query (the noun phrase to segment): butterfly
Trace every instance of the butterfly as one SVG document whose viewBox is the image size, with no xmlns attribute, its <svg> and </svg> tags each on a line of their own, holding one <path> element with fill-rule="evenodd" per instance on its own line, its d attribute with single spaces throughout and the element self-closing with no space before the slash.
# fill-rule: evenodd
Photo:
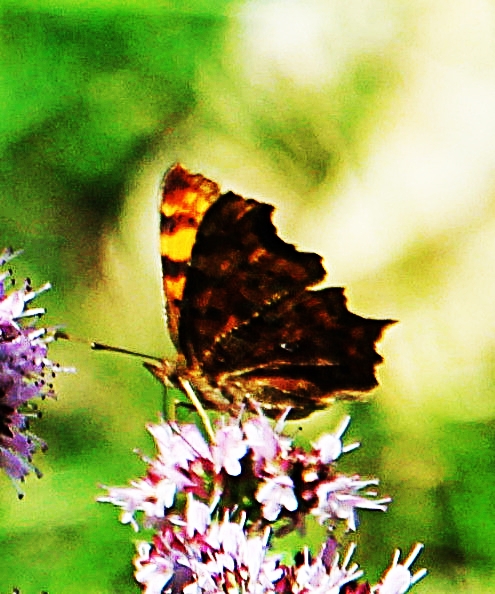
<svg viewBox="0 0 495 594">
<path fill-rule="evenodd" d="M 325 408 L 336 398 L 355 398 L 376 386 L 375 367 L 383 358 L 375 351 L 375 344 L 391 321 L 365 318 L 348 311 L 343 288 L 334 287 L 311 289 L 326 276 L 321 257 L 314 253 L 302 252 L 280 238 L 271 220 L 274 206 L 252 199 L 246 199 L 230 191 L 222 194 L 217 183 L 199 174 L 192 174 L 177 163 L 165 175 L 161 191 L 160 246 L 168 329 L 178 354 L 176 360 L 153 368 L 153 372 L 166 383 L 182 388 L 187 381 L 205 407 L 235 413 L 246 399 L 258 401 L 269 416 L 274 416 L 291 406 L 291 417 L 302 418 L 316 410 Z"/>
</svg>

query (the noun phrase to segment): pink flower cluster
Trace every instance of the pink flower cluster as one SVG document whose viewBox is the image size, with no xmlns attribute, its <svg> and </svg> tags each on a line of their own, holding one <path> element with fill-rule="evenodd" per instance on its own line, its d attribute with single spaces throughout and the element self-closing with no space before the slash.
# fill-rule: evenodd
<svg viewBox="0 0 495 594">
<path fill-rule="evenodd" d="M 318 440 L 309 453 L 293 445 L 292 440 L 281 433 L 282 421 L 273 429 L 268 419 L 259 412 L 256 416 L 216 427 L 215 444 L 208 444 L 194 424 L 180 425 L 173 423 L 150 424 L 148 429 L 155 441 L 158 452 L 156 459 L 148 460 L 147 476 L 135 482 L 128 488 L 109 488 L 109 496 L 99 501 L 109 501 L 123 509 L 122 521 L 133 525 L 135 530 L 139 529 L 135 513 L 144 512 L 144 527 L 160 526 L 169 515 L 171 509 L 185 513 L 188 525 L 215 510 L 221 497 L 225 509 L 241 508 L 243 500 L 247 502 L 245 510 L 250 523 L 263 526 L 282 519 L 294 526 L 301 526 L 307 513 L 315 515 L 321 523 L 332 527 L 338 520 L 345 520 L 348 529 L 356 530 L 356 508 L 364 508 L 385 511 L 390 498 L 376 499 L 376 491 L 359 492 L 364 488 L 377 484 L 376 480 L 362 480 L 357 476 L 347 476 L 337 472 L 334 463 L 341 453 L 355 448 L 358 444 L 344 447 L 340 439 L 349 422 L 347 417 L 334 434 L 325 435 Z M 185 498 L 177 499 L 180 493 L 187 494 L 187 506 Z"/>
<path fill-rule="evenodd" d="M 335 462 L 344 453 L 356 448 L 359 444 L 343 445 L 341 438 L 349 423 L 347 417 L 334 432 L 323 436 L 306 452 L 282 433 L 284 422 L 281 418 L 275 428 L 259 409 L 254 416 L 220 423 L 215 429 L 213 444 L 208 444 L 196 426 L 162 422 L 147 426 L 156 443 L 157 457 L 145 460 L 148 465 L 146 476 L 123 488 L 107 488 L 108 494 L 98 499 L 121 507 L 121 521 L 132 525 L 137 532 L 142 526 L 156 530 L 152 543 L 140 543 L 135 561 L 135 576 L 147 594 L 166 592 L 182 592 L 186 594 L 217 593 L 228 591 L 256 593 L 363 593 L 402 594 L 425 573 L 411 575 L 405 564 L 396 567 L 405 568 L 409 583 L 404 589 L 404 580 L 399 587 L 391 586 L 392 578 L 386 578 L 373 589 L 366 583 L 356 582 L 363 574 L 355 563 L 349 566 L 352 549 L 341 563 L 335 540 L 331 537 L 314 559 L 306 549 L 297 564 L 289 567 L 282 564 L 280 557 L 268 554 L 271 533 L 284 534 L 296 528 L 303 528 L 306 517 L 311 514 L 331 530 L 342 522 L 347 530 L 356 530 L 356 509 L 385 510 L 390 498 L 376 499 L 376 491 L 366 489 L 378 482 L 338 473 Z"/>
</svg>

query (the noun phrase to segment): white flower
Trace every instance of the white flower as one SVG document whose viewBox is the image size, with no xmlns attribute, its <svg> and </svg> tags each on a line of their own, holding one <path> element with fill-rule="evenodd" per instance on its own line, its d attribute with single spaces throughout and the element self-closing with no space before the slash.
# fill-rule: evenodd
<svg viewBox="0 0 495 594">
<path fill-rule="evenodd" d="M 168 557 L 156 555 L 150 555 L 152 548 L 149 543 L 143 542 L 137 545 L 138 555 L 134 562 L 136 570 L 134 574 L 137 582 L 145 586 L 144 591 L 145 594 L 161 594 L 166 585 L 174 575 L 174 568 L 172 560 Z"/>
<path fill-rule="evenodd" d="M 312 510 L 312 514 L 316 516 L 321 524 L 328 519 L 343 519 L 347 520 L 347 526 L 349 530 L 355 531 L 357 526 L 356 508 L 379 510 L 385 512 L 387 508 L 386 504 L 390 502 L 391 498 L 385 498 L 377 500 L 368 499 L 358 494 L 357 491 L 367 486 L 377 484 L 377 480 L 362 481 L 351 477 L 341 476 L 330 481 L 324 482 L 317 486 L 316 492 L 318 499 L 318 506 Z M 375 492 L 367 492 L 366 495 L 371 496 L 377 495 Z"/>
<path fill-rule="evenodd" d="M 175 424 L 163 423 L 158 424 L 148 424 L 147 429 L 153 437 L 159 453 L 159 458 L 163 465 L 167 467 L 179 467 L 184 469 L 188 469 L 191 463 L 199 457 L 211 459 L 211 456 L 209 448 L 197 427 L 190 424 L 179 426 Z"/>
<path fill-rule="evenodd" d="M 336 429 L 334 433 L 322 435 L 316 442 L 312 444 L 315 450 L 319 451 L 319 459 L 324 464 L 330 464 L 339 458 L 342 453 L 348 452 L 360 446 L 358 442 L 344 446 L 343 446 L 341 438 L 350 423 L 350 416 L 346 416 Z"/>
<path fill-rule="evenodd" d="M 265 479 L 265 483 L 261 485 L 256 494 L 256 500 L 263 505 L 263 517 L 269 521 L 273 521 L 277 519 L 281 509 L 283 507 L 289 511 L 295 511 L 298 506 L 297 499 L 293 491 L 294 486 L 292 480 L 287 476 L 280 476 L 271 478 Z"/>
<path fill-rule="evenodd" d="M 238 425 L 231 425 L 218 429 L 215 436 L 216 442 L 212 449 L 213 457 L 217 473 L 223 468 L 231 476 L 239 476 L 241 472 L 241 465 L 239 461 L 244 457 L 247 451 L 247 445 L 244 439 L 242 431 Z"/>
<path fill-rule="evenodd" d="M 428 571 L 424 568 L 411 575 L 409 568 L 421 551 L 423 547 L 422 543 L 417 543 L 413 548 L 405 561 L 401 564 L 398 563 L 400 556 L 400 550 L 396 549 L 394 553 L 392 564 L 382 577 L 381 582 L 373 588 L 373 592 L 379 594 L 403 594 L 409 590 L 414 584 L 425 576 Z"/>
<path fill-rule="evenodd" d="M 193 538 L 195 531 L 202 535 L 204 534 L 211 521 L 210 511 L 208 506 L 206 504 L 194 499 L 192 493 L 187 493 L 187 502 L 188 502 L 186 515 L 187 521 L 187 534 L 189 538 Z"/>
<path fill-rule="evenodd" d="M 307 592 L 313 594 L 339 594 L 341 587 L 351 581 L 356 580 L 363 575 L 363 571 L 359 569 L 358 565 L 354 563 L 348 568 L 348 565 L 355 549 L 356 545 L 351 543 L 341 565 L 339 565 L 339 554 L 335 552 L 330 563 L 326 563 L 324 559 L 325 553 L 325 544 L 321 550 L 319 556 L 310 563 L 308 550 L 305 548 L 305 562 L 296 569 L 296 580 L 299 591 L 304 589 Z"/>
</svg>

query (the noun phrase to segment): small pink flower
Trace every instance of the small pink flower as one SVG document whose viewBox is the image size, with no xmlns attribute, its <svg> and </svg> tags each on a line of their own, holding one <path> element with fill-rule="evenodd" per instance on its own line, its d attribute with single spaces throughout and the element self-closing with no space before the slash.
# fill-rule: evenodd
<svg viewBox="0 0 495 594">
<path fill-rule="evenodd" d="M 287 476 L 279 476 L 265 479 L 264 483 L 259 488 L 256 494 L 256 500 L 263 505 L 263 517 L 270 522 L 276 520 L 283 506 L 287 511 L 295 511 L 298 506 L 298 502 L 293 490 L 294 486 L 291 478 Z"/>
<path fill-rule="evenodd" d="M 137 582 L 144 585 L 143 593 L 147 594 L 161 594 L 164 588 L 172 578 L 174 574 L 174 565 L 173 560 L 169 557 L 158 554 L 149 543 L 144 542 L 137 544 L 138 554 L 134 560 L 135 570 L 134 576 Z"/>
<path fill-rule="evenodd" d="M 254 461 L 257 475 L 261 474 L 263 468 L 271 467 L 272 463 L 276 462 L 277 458 L 282 459 L 286 458 L 292 446 L 292 440 L 281 433 L 284 425 L 285 418 L 291 409 L 288 409 L 278 421 L 274 430 L 267 417 L 262 414 L 261 410 L 258 411 L 258 416 L 247 420 L 243 425 L 244 432 Z"/>
<path fill-rule="evenodd" d="M 247 446 L 242 431 L 238 425 L 230 425 L 218 429 L 215 436 L 216 442 L 212 449 L 213 457 L 215 464 L 216 472 L 220 472 L 223 467 L 229 476 L 239 476 L 241 472 L 241 466 L 240 461 L 245 455 L 247 451 Z"/>
<path fill-rule="evenodd" d="M 211 521 L 210 510 L 206 504 L 197 500 L 193 497 L 192 493 L 188 493 L 187 501 L 188 503 L 186 512 L 187 532 L 187 537 L 192 538 L 196 532 L 202 535 L 204 535 Z"/>
<path fill-rule="evenodd" d="M 159 424 L 148 424 L 147 428 L 149 432 L 153 437 L 161 459 L 162 459 L 164 464 L 179 467 L 185 469 L 189 468 L 191 463 L 198 458 L 203 458 L 212 459 L 209 448 L 197 427 L 191 424 L 179 426 L 175 424 L 167 423 L 161 423 Z"/>
<path fill-rule="evenodd" d="M 243 428 L 246 435 L 247 441 L 252 452 L 254 460 L 263 460 L 271 462 L 279 452 L 278 436 L 274 432 L 269 420 L 264 416 L 259 416 L 248 420 L 243 424 Z"/>
<path fill-rule="evenodd" d="M 295 580 L 297 584 L 297 591 L 302 591 L 309 594 L 339 594 L 342 586 L 361 577 L 363 572 L 356 563 L 348 566 L 355 549 L 355 544 L 351 543 L 341 564 L 339 564 L 340 557 L 338 553 L 334 552 L 330 559 L 325 559 L 325 553 L 327 545 L 323 546 L 318 556 L 311 561 L 307 548 L 304 551 L 304 563 L 298 567 L 295 572 Z"/>
</svg>

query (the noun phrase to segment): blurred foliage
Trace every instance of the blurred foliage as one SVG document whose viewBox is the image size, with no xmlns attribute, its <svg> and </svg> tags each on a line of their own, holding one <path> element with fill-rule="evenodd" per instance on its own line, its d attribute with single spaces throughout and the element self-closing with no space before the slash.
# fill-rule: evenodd
<svg viewBox="0 0 495 594">
<path fill-rule="evenodd" d="M 416 539 L 427 543 L 419 564 L 432 572 L 415 592 L 481 592 L 495 588 L 493 518 L 494 399 L 493 394 L 495 326 L 493 315 L 494 282 L 491 264 L 495 243 L 494 132 L 492 90 L 495 86 L 493 2 L 434 3 L 430 6 L 374 0 L 346 4 L 337 1 L 125 2 L 8 2 L 1 4 L 0 220 L 3 244 L 26 250 L 14 264 L 18 278 L 29 275 L 36 284 L 50 279 L 55 288 L 44 297 L 50 323 L 64 323 L 72 334 L 157 355 L 172 353 L 163 327 L 159 272 L 156 194 L 162 172 L 177 160 L 235 190 L 277 204 L 276 222 L 283 238 L 324 255 L 331 283 L 346 285 L 351 310 L 369 316 L 398 318 L 401 323 L 387 332 L 381 348 L 387 363 L 380 371 L 382 387 L 369 403 L 339 406 L 302 424 L 305 440 L 334 425 L 348 409 L 354 418 L 347 439 L 360 439 L 364 446 L 350 456 L 353 471 L 381 477 L 381 491 L 395 497 L 388 514 L 363 513 L 357 559 L 375 580 L 397 546 L 407 550 Z M 151 452 L 143 424 L 155 420 L 162 406 L 162 390 L 137 361 L 113 354 L 89 352 L 85 344 L 56 343 L 52 355 L 63 364 L 77 366 L 77 374 L 59 378 L 59 402 L 44 404 L 45 416 L 34 428 L 49 444 L 49 452 L 35 460 L 46 474 L 41 481 L 27 480 L 25 500 L 18 501 L 7 480 L 2 480 L 0 591 L 18 586 L 26 594 L 47 590 L 52 594 L 138 592 L 132 578 L 133 533 L 118 523 L 116 510 L 94 503 L 99 484 L 124 484 L 142 471 L 133 447 Z"/>
<path fill-rule="evenodd" d="M 107 221 L 115 221 L 121 209 L 127 186 L 140 161 L 170 126 L 188 115 L 196 100 L 192 83 L 200 56 L 212 55 L 219 46 L 226 21 L 218 14 L 189 14 L 180 10 L 165 10 L 142 14 L 104 7 L 94 10 L 69 5 L 60 9 L 13 4 L 2 9 L 2 71 L 6 84 L 2 85 L 2 194 L 9 202 L 9 211 L 2 213 L 2 227 L 7 241 L 17 243 L 20 238 L 27 249 L 26 237 L 36 244 L 42 234 L 44 253 L 67 253 L 62 269 L 74 276 L 81 265 L 92 268 L 97 255 L 98 237 Z M 67 225 L 70 220 L 71 242 L 67 241 Z M 72 264 L 74 251 L 80 252 L 80 257 Z"/>
</svg>

